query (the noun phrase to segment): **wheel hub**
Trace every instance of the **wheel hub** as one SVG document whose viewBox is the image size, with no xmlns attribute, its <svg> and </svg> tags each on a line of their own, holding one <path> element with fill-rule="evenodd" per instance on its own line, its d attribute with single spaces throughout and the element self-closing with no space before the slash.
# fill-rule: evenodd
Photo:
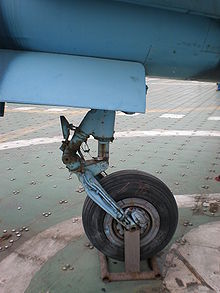
<svg viewBox="0 0 220 293">
<path fill-rule="evenodd" d="M 129 208 L 129 209 L 131 212 L 131 216 L 134 221 L 142 230 L 145 229 L 146 229 L 147 225 L 151 224 L 150 223 L 150 218 L 148 214 L 145 210 L 135 207 L 133 208 Z M 127 211 L 126 209 L 125 213 Z"/>
<path fill-rule="evenodd" d="M 116 203 L 125 211 L 125 213 L 130 215 L 135 222 L 140 228 L 141 242 L 141 246 L 145 245 L 154 239 L 157 234 L 159 230 L 160 224 L 160 218 L 158 213 L 155 207 L 150 203 L 143 199 L 137 198 L 126 198 Z M 104 230 L 107 238 L 117 246 L 122 246 L 124 241 L 124 229 L 121 224 L 120 224 L 110 216 L 111 215 L 106 214 L 104 220 Z"/>
</svg>

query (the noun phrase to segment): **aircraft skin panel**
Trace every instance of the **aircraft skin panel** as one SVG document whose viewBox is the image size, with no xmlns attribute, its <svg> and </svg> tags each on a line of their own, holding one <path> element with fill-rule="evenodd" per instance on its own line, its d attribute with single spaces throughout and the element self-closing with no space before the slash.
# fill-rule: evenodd
<svg viewBox="0 0 220 293">
<path fill-rule="evenodd" d="M 145 68 L 145 75 L 181 79 L 219 81 L 220 77 L 220 23 L 219 19 L 207 17 L 203 15 L 196 15 L 144 5 L 138 5 L 121 1 L 99 1 L 59 0 L 49 1 L 43 0 L 39 1 L 31 0 L 0 0 L 0 49 L 9 50 L 14 50 L 16 58 L 9 65 L 4 68 L 4 51 L 0 53 L 0 66 L 1 70 L 0 81 L 2 90 L 0 99 L 6 101 L 17 101 L 31 103 L 41 103 L 45 97 L 44 104 L 63 105 L 69 105 L 77 107 L 95 107 L 105 109 L 113 109 L 136 112 L 142 112 L 146 93 L 143 94 L 143 84 L 139 83 L 138 94 L 125 89 L 125 84 L 114 86 L 117 73 L 109 72 L 107 67 L 101 71 L 101 75 L 109 76 L 109 85 L 105 88 L 98 78 L 95 61 L 98 69 L 100 63 L 97 58 L 114 60 L 119 62 L 123 61 L 136 62 Z M 47 71 L 54 75 L 48 63 L 51 57 L 57 65 L 60 61 L 59 55 L 73 56 L 74 61 L 74 56 L 97 57 L 93 63 L 94 77 L 89 85 L 90 89 L 87 99 L 77 88 L 82 88 L 88 86 L 88 81 L 92 74 L 87 78 L 86 72 L 80 81 L 67 84 L 62 80 L 64 86 L 62 89 L 56 81 L 51 88 L 49 77 L 43 81 L 41 74 L 43 63 L 39 63 L 25 59 L 27 69 L 21 66 L 16 69 L 14 65 L 22 56 L 16 51 L 52 53 L 46 63 L 48 67 Z M 11 82 L 15 80 L 15 72 L 19 69 L 28 81 L 27 85 L 37 86 L 37 81 L 42 83 L 38 101 L 36 99 L 38 92 L 34 89 L 28 98 L 25 85 L 18 85 Z M 74 64 L 70 71 L 71 61 L 67 68 L 61 67 L 59 72 L 68 78 L 67 72 L 71 72 L 72 76 L 77 76 L 80 66 Z M 119 81 L 124 68 L 119 67 Z M 166 1 L 172 9 L 174 1 Z M 39 74 L 34 73 L 33 64 L 35 64 L 35 69 Z M 130 107 L 137 97 L 137 103 Z M 19 78 L 20 83 L 26 79 L 19 77 Z M 13 100 L 12 92 L 16 95 Z M 123 102 L 119 103 L 124 95 Z M 131 104 L 125 105 L 129 100 Z M 128 98 L 133 94 L 133 99 Z M 216 15 L 218 15 L 218 5 L 217 8 Z M 210 13 L 208 7 L 206 13 Z M 204 4 L 202 10 L 206 9 Z M 137 3 L 141 1 L 131 1 Z M 136 76 L 135 71 L 132 76 Z M 137 88 L 138 83 L 134 83 Z M 43 97 L 43 92 L 47 93 Z M 22 55 L 27 57 L 31 55 Z"/>
<path fill-rule="evenodd" d="M 143 65 L 133 62 L 109 60 L 68 55 L 7 50 L 0 50 L 0 68 L 0 101 L 5 102 L 55 105 L 64 106 L 71 106 L 83 108 L 87 108 L 111 110 L 121 110 L 127 112 L 145 112 L 146 100 L 145 71 Z"/>
<path fill-rule="evenodd" d="M 166 9 L 184 13 L 191 14 L 199 15 L 207 17 L 211 17 L 213 18 L 220 19 L 220 1 L 218 0 L 199 0 L 201 1 L 195 0 L 186 0 L 182 1 L 170 0 L 113 0 L 115 1 L 126 2 L 135 4 L 139 5 L 150 6 L 152 7 Z"/>
<path fill-rule="evenodd" d="M 118 1 L 65 1 L 2 0 L 0 4 L 0 47 L 6 49 L 25 50 L 77 55 L 122 60 L 136 61 L 144 64 L 148 75 L 185 79 L 201 79 L 215 81 L 220 69 L 220 24 L 219 20 L 146 6 L 142 6 Z M 203 74 L 211 70 L 212 74 Z"/>
</svg>

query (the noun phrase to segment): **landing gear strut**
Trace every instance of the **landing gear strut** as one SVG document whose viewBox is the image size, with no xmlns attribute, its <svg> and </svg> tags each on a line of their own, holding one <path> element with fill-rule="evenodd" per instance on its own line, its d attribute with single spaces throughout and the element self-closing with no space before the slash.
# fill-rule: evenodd
<svg viewBox="0 0 220 293">
<path fill-rule="evenodd" d="M 116 172 L 106 176 L 101 175 L 108 169 L 109 153 L 109 143 L 113 141 L 115 114 L 115 111 L 95 110 L 90 110 L 81 123 L 79 127 L 75 127 L 67 121 L 65 117 L 61 115 L 61 122 L 64 139 L 61 148 L 63 152 L 62 160 L 71 173 L 75 173 L 84 187 L 87 194 L 82 213 L 83 223 L 86 234 L 93 245 L 104 254 L 112 258 L 119 260 L 124 260 L 124 230 L 140 230 L 140 249 L 141 259 L 146 259 L 154 255 L 165 247 L 173 236 L 177 225 L 178 217 L 178 212 L 175 200 L 171 192 L 166 185 L 157 178 L 144 172 L 129 170 Z M 84 150 L 81 145 L 86 144 L 90 134 L 98 141 L 98 156 L 89 160 L 84 159 L 83 151 L 88 153 L 88 147 Z M 72 137 L 69 141 L 70 130 L 75 131 Z"/>
</svg>

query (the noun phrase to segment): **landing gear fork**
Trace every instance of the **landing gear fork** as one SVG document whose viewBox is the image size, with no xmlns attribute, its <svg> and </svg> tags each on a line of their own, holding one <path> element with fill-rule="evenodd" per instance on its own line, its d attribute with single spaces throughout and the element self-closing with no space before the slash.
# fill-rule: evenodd
<svg viewBox="0 0 220 293">
<path fill-rule="evenodd" d="M 102 187 L 95 177 L 105 171 L 106 171 L 109 165 L 109 143 L 113 141 L 115 117 L 115 111 L 103 110 L 90 110 L 84 118 L 79 127 L 75 127 L 67 121 L 67 119 L 63 116 L 60 117 L 62 130 L 64 139 L 60 148 L 63 152 L 62 160 L 71 173 L 75 173 L 82 184 L 88 196 L 98 205 L 128 230 L 134 229 L 138 228 L 138 219 L 135 221 L 129 211 L 124 212 Z M 85 160 L 81 148 L 82 144 L 86 142 L 91 134 L 98 142 L 98 156 L 89 160 Z M 69 141 L 70 130 L 74 131 L 73 137 Z"/>
</svg>

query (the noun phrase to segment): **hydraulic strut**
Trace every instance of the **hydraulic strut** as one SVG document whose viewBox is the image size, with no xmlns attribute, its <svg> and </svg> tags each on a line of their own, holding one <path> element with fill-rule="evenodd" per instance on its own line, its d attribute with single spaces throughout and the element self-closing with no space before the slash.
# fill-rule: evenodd
<svg viewBox="0 0 220 293">
<path fill-rule="evenodd" d="M 64 140 L 60 149 L 62 150 L 63 154 L 62 158 L 63 162 L 71 173 L 75 173 L 77 175 L 87 194 L 93 201 L 109 214 L 117 221 L 128 230 L 139 228 L 138 223 L 139 225 L 138 217 L 132 217 L 132 212 L 128 210 L 126 211 L 120 208 L 116 202 L 111 197 L 102 187 L 96 178 L 100 174 L 106 171 L 109 165 L 109 143 L 113 141 L 115 115 L 115 111 L 103 110 L 90 110 L 86 115 L 79 126 L 76 127 L 69 123 L 64 116 L 60 117 Z M 91 134 L 97 141 L 98 139 L 98 156 L 88 160 L 86 160 L 83 154 L 82 143 L 87 145 L 87 141 Z M 75 131 L 72 137 L 69 141 L 70 131 Z"/>
</svg>

